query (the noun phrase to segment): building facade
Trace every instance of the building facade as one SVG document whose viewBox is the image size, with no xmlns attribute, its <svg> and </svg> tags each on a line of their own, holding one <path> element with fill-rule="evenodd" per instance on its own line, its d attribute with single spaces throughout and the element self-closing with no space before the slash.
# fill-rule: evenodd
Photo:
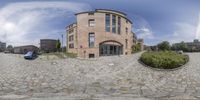
<svg viewBox="0 0 200 100">
<path fill-rule="evenodd" d="M 6 50 L 6 43 L 4 43 L 0 41 L 0 52 L 2 52 Z"/>
<path fill-rule="evenodd" d="M 17 54 L 25 54 L 29 51 L 34 51 L 32 52 L 38 53 L 39 49 L 39 48 L 33 45 L 25 45 L 27 46 L 22 46 L 14 47 L 14 53 Z"/>
<path fill-rule="evenodd" d="M 139 39 L 138 38 L 137 43 L 139 43 L 141 47 L 140 46 L 142 52 L 144 49 L 144 40 L 143 39 Z"/>
<path fill-rule="evenodd" d="M 189 48 L 200 51 L 200 41 L 196 39 L 192 42 L 187 42 L 185 43 Z"/>
<path fill-rule="evenodd" d="M 40 42 L 40 50 L 43 52 L 47 53 L 52 52 L 56 52 L 57 51 L 56 46 L 56 44 L 57 40 L 51 39 L 41 39 Z"/>
<path fill-rule="evenodd" d="M 179 50 L 184 49 L 185 52 L 200 52 L 200 41 L 197 39 L 196 39 L 192 42 L 186 42 L 176 43 L 172 45 L 173 49 L 175 50 Z M 183 46 L 180 47 L 180 45 L 184 45 L 187 47 L 185 48 L 181 47 Z"/>
<path fill-rule="evenodd" d="M 78 57 L 85 58 L 90 58 L 102 56 L 119 55 L 127 55 L 131 54 L 131 48 L 135 41 L 137 41 L 133 38 L 137 37 L 133 34 L 132 29 L 132 23 L 127 17 L 125 13 L 117 11 L 112 10 L 100 9 L 96 9 L 95 11 L 85 12 L 83 12 L 75 14 L 77 22 L 72 24 L 68 26 L 66 30 L 67 32 L 67 52 L 73 53 L 77 53 Z"/>
</svg>

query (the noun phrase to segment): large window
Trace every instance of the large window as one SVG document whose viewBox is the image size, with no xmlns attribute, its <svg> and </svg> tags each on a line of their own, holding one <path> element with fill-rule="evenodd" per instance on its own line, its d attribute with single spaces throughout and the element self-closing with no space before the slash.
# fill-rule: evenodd
<svg viewBox="0 0 200 100">
<path fill-rule="evenodd" d="M 110 14 L 106 14 L 105 24 L 107 24 L 105 26 L 106 32 L 110 32 Z"/>
<path fill-rule="evenodd" d="M 89 46 L 90 48 L 94 47 L 95 39 L 95 34 L 93 33 L 89 33 L 89 38 L 88 36 L 89 40 L 88 38 L 89 42 Z"/>
<path fill-rule="evenodd" d="M 114 15 L 112 15 L 112 32 L 115 33 L 116 33 L 116 16 Z"/>
<path fill-rule="evenodd" d="M 88 23 L 90 27 L 94 27 L 95 25 L 95 20 L 93 19 L 89 19 Z"/>
<path fill-rule="evenodd" d="M 118 45 L 106 44 L 100 44 L 100 48 L 99 46 L 100 53 L 99 51 L 100 55 L 101 56 L 105 56 L 108 55 L 106 56 L 113 55 L 118 55 L 122 54 L 122 46 Z"/>
<path fill-rule="evenodd" d="M 121 34 L 121 17 L 118 17 L 118 34 Z"/>
<path fill-rule="evenodd" d="M 69 36 L 69 41 L 73 41 L 74 39 L 74 35 L 70 35 L 72 36 Z"/>
</svg>

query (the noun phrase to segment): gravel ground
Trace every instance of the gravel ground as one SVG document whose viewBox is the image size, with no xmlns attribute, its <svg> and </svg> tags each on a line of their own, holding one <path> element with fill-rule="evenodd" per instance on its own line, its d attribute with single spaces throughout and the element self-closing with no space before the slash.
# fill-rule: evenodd
<svg viewBox="0 0 200 100">
<path fill-rule="evenodd" d="M 52 58 L 42 56 L 34 60 L 24 60 L 22 56 L 18 55 L 0 53 L 0 100 L 67 100 L 89 100 L 93 99 L 104 100 L 134 100 L 151 100 L 158 99 L 169 100 L 196 99 L 200 99 L 200 53 L 189 53 L 190 58 L 190 62 L 183 67 L 179 69 L 172 71 L 157 71 L 143 66 L 137 61 L 141 53 L 139 53 L 129 56 L 123 56 L 101 57 L 101 58 L 85 60 L 81 59 L 74 59 L 70 58 L 64 59 L 50 59 Z"/>
</svg>

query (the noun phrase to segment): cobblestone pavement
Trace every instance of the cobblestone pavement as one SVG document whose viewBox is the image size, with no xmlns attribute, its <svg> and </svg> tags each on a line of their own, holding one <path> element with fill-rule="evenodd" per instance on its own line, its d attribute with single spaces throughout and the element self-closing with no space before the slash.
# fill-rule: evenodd
<svg viewBox="0 0 200 100">
<path fill-rule="evenodd" d="M 143 66 L 137 61 L 141 53 L 139 53 L 129 56 L 123 56 L 103 57 L 95 59 L 84 60 L 80 59 L 75 59 L 69 58 L 65 59 L 47 60 L 42 58 L 38 58 L 34 60 L 24 60 L 22 56 L 10 54 L 6 54 L 0 53 L 0 100 L 67 100 L 89 100 L 93 99 L 104 100 L 134 100 L 151 100 L 158 99 L 169 100 L 196 99 L 200 99 L 200 53 L 192 53 L 188 54 L 190 57 L 190 62 L 183 67 L 179 69 L 172 71 L 157 71 Z"/>
</svg>

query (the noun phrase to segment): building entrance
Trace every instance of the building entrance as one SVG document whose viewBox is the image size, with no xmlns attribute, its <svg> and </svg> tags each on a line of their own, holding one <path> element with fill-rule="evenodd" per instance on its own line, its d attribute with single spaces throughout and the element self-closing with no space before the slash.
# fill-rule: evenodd
<svg viewBox="0 0 200 100">
<path fill-rule="evenodd" d="M 117 55 L 121 55 L 122 53 L 122 46 L 118 45 L 108 44 L 101 44 L 99 50 L 100 50 L 99 53 L 100 51 L 100 56 L 108 56 Z"/>
</svg>

